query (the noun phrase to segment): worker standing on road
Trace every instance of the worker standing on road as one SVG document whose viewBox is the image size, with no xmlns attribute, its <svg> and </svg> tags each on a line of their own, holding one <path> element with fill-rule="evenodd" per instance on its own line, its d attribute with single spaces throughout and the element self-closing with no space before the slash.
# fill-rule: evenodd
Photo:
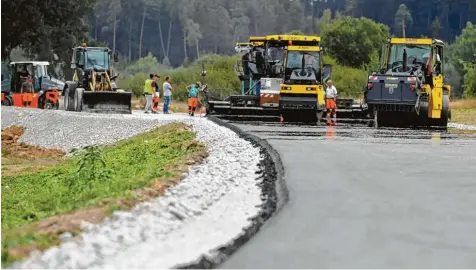
<svg viewBox="0 0 476 270">
<path fill-rule="evenodd" d="M 173 89 L 170 83 L 171 81 L 170 75 L 165 78 L 165 82 L 163 83 L 164 99 L 164 105 L 163 110 L 164 114 L 169 114 L 168 108 L 169 108 L 171 98 Z"/>
<path fill-rule="evenodd" d="M 336 125 L 336 105 L 337 91 L 331 80 L 327 80 L 327 86 L 325 95 L 326 99 L 327 119 L 327 125 Z"/>
<path fill-rule="evenodd" d="M 160 100 L 160 91 L 159 82 L 160 76 L 156 74 L 154 76 L 153 88 L 152 105 L 152 113 L 158 113 L 158 107 Z"/>
<path fill-rule="evenodd" d="M 144 95 L 146 100 L 145 109 L 144 113 L 148 113 L 152 111 L 152 96 L 154 92 L 155 92 L 154 87 L 155 86 L 153 78 L 154 78 L 154 74 L 149 74 L 150 78 L 145 80 L 144 87 Z"/>
<path fill-rule="evenodd" d="M 190 116 L 194 116 L 194 113 L 198 105 L 198 100 L 199 90 L 201 86 L 201 83 L 199 82 L 195 83 L 197 84 L 187 86 L 186 88 L 188 93 L 188 108 L 189 114 Z"/>
</svg>

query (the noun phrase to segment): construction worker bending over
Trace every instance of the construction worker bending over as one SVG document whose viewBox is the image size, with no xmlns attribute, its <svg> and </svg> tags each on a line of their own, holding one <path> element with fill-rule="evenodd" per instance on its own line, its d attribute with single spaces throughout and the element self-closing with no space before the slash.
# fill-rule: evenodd
<svg viewBox="0 0 476 270">
<path fill-rule="evenodd" d="M 187 86 L 186 88 L 188 93 L 188 108 L 189 114 L 190 116 L 194 116 L 194 113 L 198 105 L 198 101 L 199 91 L 202 83 L 198 82 L 196 84 Z"/>
<path fill-rule="evenodd" d="M 337 91 L 331 80 L 328 80 L 327 85 L 326 92 L 325 97 L 326 95 L 326 99 L 327 119 L 327 125 L 335 125 L 336 123 L 336 105 Z"/>
<path fill-rule="evenodd" d="M 145 109 L 144 113 L 148 113 L 152 111 L 152 96 L 154 92 L 155 94 L 155 87 L 154 74 L 150 74 L 150 78 L 145 80 L 144 87 L 144 95 L 146 100 Z"/>
</svg>

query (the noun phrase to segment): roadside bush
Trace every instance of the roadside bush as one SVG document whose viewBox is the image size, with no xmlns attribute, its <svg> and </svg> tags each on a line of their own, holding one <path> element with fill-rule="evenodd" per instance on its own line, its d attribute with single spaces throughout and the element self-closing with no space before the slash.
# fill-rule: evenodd
<svg viewBox="0 0 476 270">
<path fill-rule="evenodd" d="M 365 86 L 367 82 L 368 74 L 365 70 L 353 68 L 341 65 L 337 63 L 335 59 L 329 56 L 324 56 L 324 64 L 332 64 L 332 74 L 331 79 L 336 87 L 338 92 L 339 96 L 344 97 L 350 97 L 357 98 L 362 96 L 363 87 Z"/>
<path fill-rule="evenodd" d="M 374 52 L 378 52 L 381 47 L 386 41 L 389 36 L 389 27 L 383 24 L 375 22 L 365 17 L 360 18 L 344 17 L 338 20 L 333 20 L 330 24 L 326 24 L 323 28 L 322 34 L 325 38 L 323 41 L 324 47 L 328 49 L 330 55 L 336 59 L 339 64 L 350 66 L 357 68 L 370 64 L 375 56 Z"/>
<path fill-rule="evenodd" d="M 157 73 L 161 76 L 160 85 L 162 92 L 162 85 L 166 76 L 171 76 L 171 83 L 174 88 L 173 99 L 183 101 L 187 99 L 186 90 L 186 86 L 199 81 L 208 84 L 210 90 L 214 92 L 220 96 L 224 97 L 239 90 L 240 83 L 234 70 L 234 66 L 239 58 L 235 56 L 206 55 L 189 64 L 187 67 L 182 67 L 175 69 L 161 69 L 159 64 L 153 65 L 155 57 L 146 56 L 147 61 L 142 58 L 133 65 L 126 69 L 126 75 L 118 82 L 123 89 L 131 91 L 135 97 L 140 97 L 143 93 L 144 82 L 150 73 Z M 207 77 L 201 77 L 203 63 L 207 72 Z M 132 71 L 139 71 L 133 75 L 128 73 Z M 158 69 L 154 72 L 154 67 Z"/>
<path fill-rule="evenodd" d="M 469 65 L 465 67 L 466 74 L 464 76 L 464 97 L 467 98 L 474 98 L 476 95 L 476 68 Z"/>
</svg>

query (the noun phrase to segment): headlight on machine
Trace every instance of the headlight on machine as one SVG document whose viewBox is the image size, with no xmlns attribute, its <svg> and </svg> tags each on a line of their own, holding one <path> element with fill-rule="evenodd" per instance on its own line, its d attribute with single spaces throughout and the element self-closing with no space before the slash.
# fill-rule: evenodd
<svg viewBox="0 0 476 270">
<path fill-rule="evenodd" d="M 282 85 L 281 90 L 292 90 L 292 88 L 288 86 L 283 86 Z"/>
<path fill-rule="evenodd" d="M 309 91 L 314 91 L 317 89 L 313 87 L 307 87 L 306 90 Z"/>
</svg>

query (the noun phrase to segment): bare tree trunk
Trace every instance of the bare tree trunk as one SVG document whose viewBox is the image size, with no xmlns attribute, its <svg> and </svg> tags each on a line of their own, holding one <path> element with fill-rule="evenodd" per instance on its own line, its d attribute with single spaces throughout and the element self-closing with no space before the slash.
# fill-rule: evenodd
<svg viewBox="0 0 476 270">
<path fill-rule="evenodd" d="M 169 52 L 171 39 L 171 34 L 173 22 L 173 19 L 171 18 L 169 25 L 168 39 L 167 50 L 167 57 L 169 56 Z"/>
<path fill-rule="evenodd" d="M 197 60 L 200 56 L 199 47 L 199 41 L 197 38 L 195 42 L 196 44 L 197 56 Z"/>
<path fill-rule="evenodd" d="M 145 19 L 146 7 L 144 6 L 143 10 L 142 19 L 141 28 L 139 44 L 139 58 L 143 57 L 142 56 L 142 43 L 143 37 L 144 23 Z"/>
<path fill-rule="evenodd" d="M 129 39 L 128 44 L 129 42 L 128 47 L 128 61 L 130 62 L 132 58 L 132 22 L 129 22 Z"/>
<path fill-rule="evenodd" d="M 405 38 L 406 37 L 405 32 L 405 21 L 403 18 L 402 23 L 402 30 L 403 38 Z"/>
<path fill-rule="evenodd" d="M 95 40 L 98 40 L 98 19 L 96 16 L 95 21 Z"/>
<path fill-rule="evenodd" d="M 116 32 L 117 16 L 117 9 L 115 4 L 114 6 L 114 17 L 113 34 L 113 52 L 117 51 L 116 50 Z"/>
<path fill-rule="evenodd" d="M 166 53 L 165 49 L 163 36 L 162 32 L 160 18 L 158 22 L 159 24 L 159 29 L 161 44 L 164 56 L 166 55 Z"/>
<path fill-rule="evenodd" d="M 184 45 L 183 43 L 184 47 L 184 53 L 185 57 L 184 59 L 188 60 L 187 44 L 187 34 L 184 28 L 183 35 L 184 35 L 183 39 Z"/>
</svg>

